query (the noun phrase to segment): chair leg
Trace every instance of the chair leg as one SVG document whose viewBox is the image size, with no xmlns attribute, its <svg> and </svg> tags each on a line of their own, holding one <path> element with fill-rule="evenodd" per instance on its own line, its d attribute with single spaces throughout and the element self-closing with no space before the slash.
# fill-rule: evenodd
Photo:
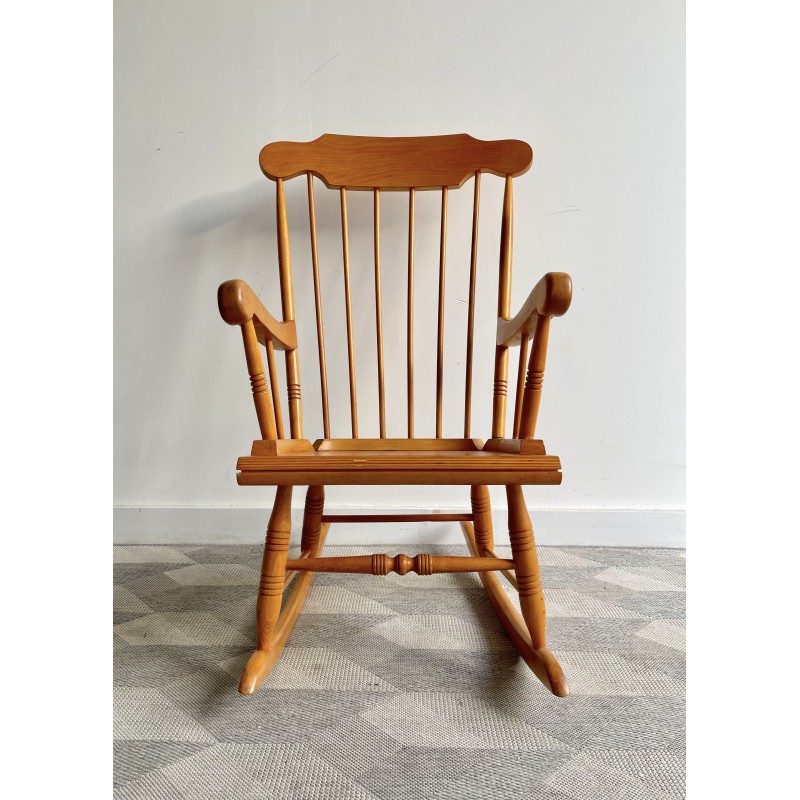
<svg viewBox="0 0 800 800">
<path fill-rule="evenodd" d="M 322 518 L 324 506 L 324 486 L 309 486 L 306 496 L 301 543 L 302 552 L 311 552 L 317 550 L 322 524 Z"/>
<path fill-rule="evenodd" d="M 494 550 L 491 509 L 489 491 L 487 486 L 473 485 L 471 489 L 471 503 L 474 525 L 474 536 L 481 555 L 486 550 Z"/>
<path fill-rule="evenodd" d="M 268 671 L 265 667 L 272 642 L 273 634 L 280 613 L 291 530 L 291 508 L 292 486 L 278 486 L 274 504 L 268 527 L 262 563 L 262 571 L 256 608 L 257 648 L 249 660 L 241 679 L 239 691 L 244 694 L 251 694 L 265 678 Z"/>
<path fill-rule="evenodd" d="M 508 485 L 506 489 L 508 501 L 508 522 L 511 547 L 518 587 L 521 611 L 530 633 L 532 645 L 536 649 L 546 647 L 545 632 L 546 618 L 544 597 L 531 521 L 526 506 L 520 485 Z"/>
<path fill-rule="evenodd" d="M 519 613 L 501 584 L 499 577 L 494 572 L 482 572 L 478 574 L 495 612 L 517 650 L 534 673 L 551 692 L 560 697 L 568 695 L 568 686 L 562 669 L 556 657 L 545 645 L 545 609 L 532 528 L 520 487 L 508 485 L 509 528 L 517 582 L 523 616 Z M 483 556 L 482 547 L 478 542 L 477 529 L 480 518 L 475 514 L 474 523 L 462 522 L 461 526 L 472 556 Z"/>
</svg>

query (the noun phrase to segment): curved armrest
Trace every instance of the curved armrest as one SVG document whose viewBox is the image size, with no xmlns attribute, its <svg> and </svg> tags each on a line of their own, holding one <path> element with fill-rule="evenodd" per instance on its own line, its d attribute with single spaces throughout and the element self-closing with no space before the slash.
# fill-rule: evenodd
<svg viewBox="0 0 800 800">
<path fill-rule="evenodd" d="M 297 348 L 295 321 L 280 322 L 270 314 L 250 287 L 244 281 L 237 279 L 227 281 L 221 284 L 218 290 L 218 306 L 223 320 L 231 325 L 243 325 L 253 319 L 259 341 L 264 345 L 267 338 L 271 339 L 275 348 L 282 350 L 293 350 Z"/>
<path fill-rule="evenodd" d="M 546 274 L 536 285 L 523 305 L 519 313 L 512 319 L 508 320 L 500 318 L 497 325 L 497 345 L 508 346 L 519 344 L 521 334 L 526 333 L 530 334 L 535 330 L 537 317 L 542 316 L 550 317 L 563 315 L 569 308 L 572 297 L 572 280 L 568 274 L 560 272 L 552 272 Z"/>
</svg>

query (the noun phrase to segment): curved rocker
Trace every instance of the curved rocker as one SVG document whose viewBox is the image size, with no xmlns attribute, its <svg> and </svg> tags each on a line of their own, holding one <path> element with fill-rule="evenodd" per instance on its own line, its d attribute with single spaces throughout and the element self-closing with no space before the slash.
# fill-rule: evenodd
<svg viewBox="0 0 800 800">
<path fill-rule="evenodd" d="M 285 565 L 288 552 L 289 531 L 283 536 L 275 527 L 290 516 L 291 487 L 279 487 L 267 535 L 257 610 L 258 639 L 257 648 L 248 661 L 240 680 L 239 693 L 246 695 L 253 694 L 266 679 L 281 653 L 305 603 L 315 572 L 285 574 Z M 321 554 L 330 524 L 321 522 L 324 500 L 323 487 L 310 487 L 306 501 L 301 549 L 304 557 L 316 557 Z M 280 586 L 278 594 L 265 595 L 264 587 L 270 583 L 269 572 L 277 573 L 271 584 Z M 296 576 L 296 585 L 287 603 L 282 606 L 282 594 Z"/>
<path fill-rule="evenodd" d="M 568 686 L 562 669 L 555 655 L 545 646 L 537 648 L 533 646 L 531 636 L 526 623 L 509 599 L 497 576 L 491 572 L 478 573 L 494 610 L 516 649 L 540 681 L 556 696 L 563 697 L 568 695 Z M 484 555 L 478 548 L 472 522 L 461 522 L 462 531 L 473 556 Z"/>
</svg>

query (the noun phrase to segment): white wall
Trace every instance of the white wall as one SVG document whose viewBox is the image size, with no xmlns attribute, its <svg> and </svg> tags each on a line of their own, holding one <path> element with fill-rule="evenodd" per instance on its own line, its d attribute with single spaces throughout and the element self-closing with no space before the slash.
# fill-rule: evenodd
<svg viewBox="0 0 800 800">
<path fill-rule="evenodd" d="M 684 3 L 629 0 L 478 2 L 245 2 L 117 0 L 115 21 L 115 495 L 118 540 L 170 539 L 170 531 L 189 536 L 187 509 L 254 506 L 268 503 L 273 490 L 236 486 L 235 461 L 258 435 L 238 331 L 223 324 L 216 309 L 216 288 L 225 278 L 242 277 L 279 313 L 274 221 L 274 185 L 260 174 L 256 155 L 273 140 L 310 140 L 324 133 L 412 135 L 467 132 L 479 138 L 522 138 L 534 147 L 534 168 L 516 183 L 514 309 L 543 272 L 560 269 L 573 275 L 575 300 L 567 316 L 553 323 L 539 433 L 565 466 L 563 486 L 526 488 L 531 507 L 590 511 L 623 510 L 676 512 L 684 507 Z M 406 199 L 401 195 L 383 196 L 383 256 L 390 432 L 402 436 L 405 424 L 404 352 Z M 471 185 L 451 195 L 448 271 L 445 435 L 461 435 Z M 438 195 L 428 192 L 418 200 L 417 299 L 417 435 L 433 435 Z M 360 433 L 377 435 L 370 195 L 353 193 L 349 205 L 357 327 Z M 501 179 L 484 176 L 473 435 L 489 437 Z M 333 346 L 345 336 L 337 196 L 319 185 L 317 194 L 334 435 L 349 435 L 345 350 Z M 322 436 L 303 181 L 287 184 L 290 218 L 299 234 L 293 242 L 306 437 Z M 464 507 L 469 496 L 464 487 L 329 488 L 331 506 L 377 503 L 406 507 Z M 262 537 L 264 524 L 232 513 L 219 526 L 219 536 Z M 613 539 L 598 512 L 579 541 Z M 682 532 L 682 513 L 670 513 L 660 523 L 673 538 Z M 650 525 L 634 525 L 633 541 L 660 541 Z M 216 523 L 197 535 L 214 538 Z"/>
</svg>

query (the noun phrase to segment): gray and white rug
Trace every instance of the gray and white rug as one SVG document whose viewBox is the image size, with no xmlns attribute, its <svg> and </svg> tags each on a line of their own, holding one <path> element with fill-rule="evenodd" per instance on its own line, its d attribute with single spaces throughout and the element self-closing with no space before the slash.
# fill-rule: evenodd
<svg viewBox="0 0 800 800">
<path fill-rule="evenodd" d="M 233 800 L 303 798 L 326 800 L 399 800 L 409 798 L 511 798 L 566 800 L 656 800 L 685 797 L 685 592 L 685 564 L 683 551 L 627 548 L 539 548 L 548 611 L 548 641 L 565 669 L 571 692 L 567 699 L 554 698 L 538 683 L 509 642 L 474 574 L 425 577 L 318 575 L 282 657 L 263 686 L 249 698 L 236 693 L 239 676 L 254 644 L 254 614 L 261 546 L 119 546 L 114 548 L 114 796 L 120 800 Z M 326 556 L 389 551 L 384 548 L 326 547 Z M 466 548 L 424 547 L 427 552 L 466 554 Z"/>
</svg>

